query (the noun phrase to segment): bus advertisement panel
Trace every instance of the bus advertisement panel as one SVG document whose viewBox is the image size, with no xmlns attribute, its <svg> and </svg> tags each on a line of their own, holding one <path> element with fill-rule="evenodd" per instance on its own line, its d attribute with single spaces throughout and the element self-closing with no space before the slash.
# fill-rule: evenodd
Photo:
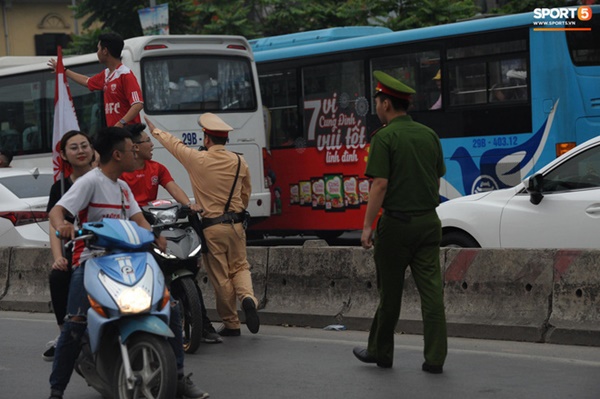
<svg viewBox="0 0 600 399">
<path fill-rule="evenodd" d="M 368 196 L 369 181 L 364 174 L 371 135 L 381 125 L 374 111 L 374 70 L 382 70 L 416 89 L 408 115 L 435 130 L 441 138 L 447 171 L 441 182 L 440 195 L 442 201 L 473 193 L 513 186 L 548 162 L 577 144 L 599 134 L 600 109 L 597 105 L 597 89 L 600 84 L 600 7 L 586 7 L 595 14 L 592 18 L 579 19 L 578 14 L 558 31 L 539 28 L 540 21 L 531 13 L 496 17 L 399 32 L 365 32 L 340 39 L 345 34 L 301 33 L 301 45 L 295 45 L 294 34 L 253 41 L 267 123 L 270 148 L 266 171 L 272 194 L 271 218 L 252 227 L 256 232 L 274 234 L 309 233 L 330 237 L 347 230 L 361 229 Z"/>
</svg>

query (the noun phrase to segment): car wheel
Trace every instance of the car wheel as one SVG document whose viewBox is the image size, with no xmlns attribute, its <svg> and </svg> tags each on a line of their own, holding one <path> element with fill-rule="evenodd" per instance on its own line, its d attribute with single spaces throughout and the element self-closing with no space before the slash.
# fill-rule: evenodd
<svg viewBox="0 0 600 399">
<path fill-rule="evenodd" d="M 451 231 L 443 234 L 440 246 L 443 247 L 468 248 L 480 248 L 479 244 L 473 237 L 468 234 L 464 232 L 458 231 Z"/>
</svg>

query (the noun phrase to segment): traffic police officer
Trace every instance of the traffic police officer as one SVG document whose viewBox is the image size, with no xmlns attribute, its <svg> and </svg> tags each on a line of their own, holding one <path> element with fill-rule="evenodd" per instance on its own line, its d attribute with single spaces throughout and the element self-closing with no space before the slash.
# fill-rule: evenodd
<svg viewBox="0 0 600 399">
<path fill-rule="evenodd" d="M 362 246 L 367 249 L 373 246 L 373 235 L 372 226 L 381 208 L 384 212 L 378 221 L 374 239 L 374 255 L 380 301 L 371 326 L 367 348 L 354 348 L 353 353 L 359 360 L 386 368 L 392 367 L 394 351 L 394 331 L 399 317 L 406 269 L 409 265 L 420 295 L 424 328 L 424 362 L 421 369 L 431 373 L 442 373 L 447 351 L 447 337 L 439 254 L 441 235 L 441 224 L 435 209 L 439 203 L 439 179 L 446 173 L 440 141 L 435 132 L 427 127 L 413 121 L 406 113 L 414 90 L 381 71 L 374 71 L 374 77 L 378 82 L 375 95 L 376 113 L 384 126 L 372 135 L 369 157 L 365 174 L 374 179 L 366 212 L 361 240 Z"/>
<path fill-rule="evenodd" d="M 208 249 L 207 253 L 203 253 L 203 262 L 216 295 L 216 307 L 225 327 L 218 333 L 223 336 L 240 336 L 240 322 L 237 311 L 236 298 L 240 301 L 246 317 L 247 328 L 253 333 L 258 333 L 260 324 L 256 309 L 258 304 L 253 291 L 249 265 L 246 252 L 246 236 L 243 224 L 251 192 L 251 183 L 248 165 L 240 155 L 225 149 L 229 132 L 234 129 L 213 113 L 205 113 L 199 117 L 199 125 L 203 128 L 206 151 L 198 151 L 187 146 L 179 139 L 168 133 L 156 128 L 146 116 L 145 120 L 152 134 L 186 169 L 189 174 L 195 199 L 203 211 L 202 218 L 204 244 Z"/>
</svg>

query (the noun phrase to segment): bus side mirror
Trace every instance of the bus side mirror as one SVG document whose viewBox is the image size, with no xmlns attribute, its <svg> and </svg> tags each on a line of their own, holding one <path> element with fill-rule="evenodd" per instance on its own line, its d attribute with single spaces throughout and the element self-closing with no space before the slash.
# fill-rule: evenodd
<svg viewBox="0 0 600 399">
<path fill-rule="evenodd" d="M 530 195 L 530 202 L 535 205 L 538 205 L 542 201 L 543 197 L 542 191 L 543 183 L 543 175 L 538 173 L 530 177 L 527 182 L 527 186 L 526 190 Z"/>
</svg>

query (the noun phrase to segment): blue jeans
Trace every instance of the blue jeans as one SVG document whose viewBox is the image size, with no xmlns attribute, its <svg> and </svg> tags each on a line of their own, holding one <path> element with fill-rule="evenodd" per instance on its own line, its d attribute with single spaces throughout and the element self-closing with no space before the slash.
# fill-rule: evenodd
<svg viewBox="0 0 600 399">
<path fill-rule="evenodd" d="M 175 336 L 173 338 L 169 338 L 168 340 L 174 352 L 176 358 L 177 370 L 178 374 L 183 375 L 184 363 L 183 336 L 182 328 L 182 324 L 181 307 L 177 301 L 171 298 L 171 313 L 169 323 L 169 327 L 173 332 Z"/>
<path fill-rule="evenodd" d="M 64 392 L 73 372 L 75 362 L 80 352 L 81 346 L 81 340 L 85 333 L 87 326 L 87 311 L 90 306 L 84 286 L 84 264 L 74 269 L 70 281 L 68 298 L 67 303 L 67 314 L 63 328 L 56 345 L 55 353 L 52 370 L 49 381 L 53 391 Z M 76 316 L 77 320 L 73 320 Z"/>
</svg>

